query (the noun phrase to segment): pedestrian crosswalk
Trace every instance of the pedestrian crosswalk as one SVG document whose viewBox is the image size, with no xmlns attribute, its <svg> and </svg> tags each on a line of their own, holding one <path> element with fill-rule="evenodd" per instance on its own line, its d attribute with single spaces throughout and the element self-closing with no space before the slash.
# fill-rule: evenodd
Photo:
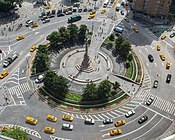
<svg viewBox="0 0 175 140">
<path fill-rule="evenodd" d="M 9 94 L 10 94 L 12 99 L 14 103 L 14 105 L 18 105 L 16 104 L 21 105 L 26 105 L 23 95 L 23 93 L 30 91 L 30 88 L 27 82 L 25 83 L 23 83 L 16 86 L 14 86 L 8 89 Z"/>
<path fill-rule="evenodd" d="M 141 92 L 137 94 L 135 98 L 138 99 L 142 100 L 143 104 L 144 103 L 151 97 L 154 97 L 154 100 L 152 104 L 150 105 L 157 107 L 155 108 L 159 108 L 159 109 L 166 112 L 167 113 L 172 114 L 170 115 L 175 115 L 175 104 L 173 102 L 169 101 L 166 100 L 154 95 L 150 93 L 150 89 L 146 89 L 148 90 L 142 90 Z"/>
<path fill-rule="evenodd" d="M 63 113 L 73 116 L 74 118 L 83 119 L 92 119 L 96 121 L 102 121 L 106 119 L 110 118 L 112 119 L 117 118 L 123 115 L 127 112 L 136 108 L 141 104 L 141 101 L 137 100 L 133 100 L 129 102 L 123 106 L 117 109 L 112 110 L 107 112 L 94 114 L 81 114 L 71 113 L 63 112 Z"/>
<path fill-rule="evenodd" d="M 147 70 L 145 70 L 144 73 L 144 80 L 142 84 L 142 89 L 146 88 L 150 88 L 151 86 L 151 79 L 149 75 Z"/>
<path fill-rule="evenodd" d="M 25 83 L 23 83 L 16 86 L 12 87 L 8 89 L 9 93 L 13 95 L 16 94 L 18 98 L 21 98 L 22 94 L 23 93 L 27 92 L 31 89 L 30 88 L 27 82 Z"/>
</svg>

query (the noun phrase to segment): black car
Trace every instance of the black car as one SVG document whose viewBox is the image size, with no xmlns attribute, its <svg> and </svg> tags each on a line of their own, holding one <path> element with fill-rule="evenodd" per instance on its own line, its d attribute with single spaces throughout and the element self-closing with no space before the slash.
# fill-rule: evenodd
<svg viewBox="0 0 175 140">
<path fill-rule="evenodd" d="M 158 82 L 159 81 L 155 80 L 153 86 L 153 88 L 157 88 L 158 86 Z"/>
<path fill-rule="evenodd" d="M 170 38 L 173 38 L 175 36 L 175 32 L 173 32 L 170 36 Z"/>
<path fill-rule="evenodd" d="M 92 12 L 94 10 L 92 9 L 88 9 L 88 12 Z"/>
<path fill-rule="evenodd" d="M 89 9 L 85 8 L 84 7 L 83 12 L 87 12 L 88 10 Z"/>
<path fill-rule="evenodd" d="M 171 74 L 168 74 L 166 79 L 166 83 L 170 83 L 171 79 Z"/>
<path fill-rule="evenodd" d="M 148 105 L 148 106 L 152 104 L 154 100 L 154 97 L 151 97 L 147 100 L 146 105 Z"/>
<path fill-rule="evenodd" d="M 105 119 L 103 122 L 103 124 L 109 124 L 113 123 L 113 120 L 111 119 Z"/>
<path fill-rule="evenodd" d="M 148 120 L 148 117 L 145 115 L 141 117 L 138 121 L 139 124 L 141 124 Z"/>
<path fill-rule="evenodd" d="M 60 13 L 56 15 L 58 16 L 56 17 L 64 16 L 66 14 L 62 13 Z"/>
<path fill-rule="evenodd" d="M 77 12 L 82 12 L 84 10 L 81 8 L 77 10 L 79 11 Z"/>
<path fill-rule="evenodd" d="M 148 56 L 149 61 L 152 62 L 154 61 L 154 59 L 152 55 L 150 53 Z"/>
<path fill-rule="evenodd" d="M 124 15 L 124 12 L 123 11 L 119 12 L 122 14 L 120 15 Z"/>
</svg>

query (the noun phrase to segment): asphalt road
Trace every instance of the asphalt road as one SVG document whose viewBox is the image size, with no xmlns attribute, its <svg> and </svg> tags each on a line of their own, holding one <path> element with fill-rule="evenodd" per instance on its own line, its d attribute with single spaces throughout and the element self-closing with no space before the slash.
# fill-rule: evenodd
<svg viewBox="0 0 175 140">
<path fill-rule="evenodd" d="M 82 140 L 119 139 L 126 140 L 135 139 L 155 139 L 159 136 L 171 125 L 174 118 L 175 105 L 172 100 L 175 98 L 172 92 L 174 89 L 174 78 L 172 80 L 170 84 L 166 84 L 165 81 L 167 74 L 170 73 L 174 76 L 173 70 L 174 62 L 173 64 L 174 56 L 172 52 L 174 43 L 167 37 L 164 41 L 160 40 L 158 41 L 162 46 L 159 53 L 156 49 L 157 41 L 143 28 L 139 24 L 139 33 L 136 33 L 131 29 L 135 22 L 131 20 L 129 24 L 124 21 L 119 22 L 120 25 L 125 27 L 124 36 L 131 42 L 136 45 L 133 49 L 137 52 L 145 65 L 146 69 L 145 74 L 145 78 L 143 86 L 136 96 L 127 104 L 119 108 L 114 108 L 107 111 L 91 114 L 84 114 L 59 110 L 49 106 L 44 103 L 33 94 L 34 88 L 33 84 L 28 83 L 29 78 L 25 74 L 28 62 L 34 53 L 29 52 L 31 46 L 40 44 L 47 35 L 58 28 L 67 24 L 67 17 L 52 18 L 50 23 L 44 25 L 40 23 L 38 28 L 31 29 L 29 28 L 23 27 L 12 35 L 1 40 L 0 46 L 3 50 L 3 54 L 1 56 L 1 67 L 4 59 L 16 51 L 21 55 L 6 69 L 0 68 L 0 73 L 4 70 L 10 71 L 10 74 L 0 82 L 2 88 L 6 88 L 7 95 L 9 100 L 7 105 L 0 107 L 0 111 L 1 115 L 0 120 L 0 125 L 7 124 L 13 124 L 21 126 L 25 128 L 29 134 L 31 134 L 32 138 L 37 140 L 41 138 L 43 140 L 54 139 L 54 137 L 76 140 Z M 114 121 L 122 119 L 126 120 L 126 125 L 120 127 L 123 132 L 120 136 L 109 137 L 109 130 L 116 129 L 113 124 L 104 126 L 101 121 L 106 118 L 112 118 Z M 82 21 L 77 22 L 77 24 L 86 24 L 91 30 L 94 24 L 94 32 L 97 32 L 99 25 L 105 17 L 100 17 L 100 13 L 97 13 L 97 17 L 92 21 L 87 20 L 88 14 L 82 13 L 83 18 Z M 73 131 L 65 131 L 61 130 L 61 125 L 66 122 L 61 120 L 61 115 L 67 113 L 74 116 L 75 120 L 69 123 L 74 125 Z M 30 125 L 25 123 L 25 116 L 32 116 L 39 120 L 38 124 L 36 126 Z M 57 130 L 54 135 L 45 134 L 43 130 L 45 126 L 51 126 Z M 53 114 L 59 118 L 58 122 L 54 123 L 47 121 L 45 117 L 49 114 Z M 94 126 L 84 125 L 84 118 L 92 118 L 96 121 Z M 137 122 L 140 117 L 145 114 L 148 116 L 149 120 L 141 125 Z M 154 96 L 155 100 L 150 107 L 145 106 L 145 102 L 150 96 Z M 137 113 L 130 118 L 125 118 L 124 114 L 128 111 L 134 109 Z M 152 89 L 152 84 L 155 79 L 159 81 L 158 89 Z M 170 70 L 165 70 L 165 65 L 168 60 L 172 63 Z M 159 55 L 161 52 L 167 57 L 165 62 L 161 61 Z M 152 54 L 154 57 L 154 62 L 150 63 L 148 60 L 148 54 Z M 25 34 L 26 38 L 20 41 L 16 41 L 16 37 Z M 34 20 L 38 18 L 33 16 Z"/>
</svg>

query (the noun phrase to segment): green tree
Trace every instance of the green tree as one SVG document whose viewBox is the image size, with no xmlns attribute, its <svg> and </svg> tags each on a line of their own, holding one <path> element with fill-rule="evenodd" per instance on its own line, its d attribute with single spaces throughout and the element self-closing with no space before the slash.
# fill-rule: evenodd
<svg viewBox="0 0 175 140">
<path fill-rule="evenodd" d="M 84 89 L 83 94 L 83 99 L 81 100 L 88 101 L 95 101 L 97 98 L 97 91 L 96 84 L 92 83 L 89 84 L 88 83 Z"/>
<path fill-rule="evenodd" d="M 111 41 L 114 41 L 115 39 L 115 35 L 113 34 L 112 33 L 109 37 L 110 42 Z"/>
<path fill-rule="evenodd" d="M 21 5 L 23 1 L 24 0 L 0 0 L 0 11 L 6 12 L 10 12 L 8 11 L 13 10 L 18 4 L 21 8 Z"/>
<path fill-rule="evenodd" d="M 55 97 L 57 98 L 64 97 L 65 97 L 65 96 L 69 91 L 68 87 L 68 83 L 69 83 L 67 79 L 62 76 L 58 76 L 55 72 L 51 71 L 47 71 L 49 72 L 46 72 L 44 80 L 44 86 L 47 90 L 47 88 L 51 90 L 53 92 L 49 93 L 51 94 Z"/>
<path fill-rule="evenodd" d="M 14 127 L 10 129 L 7 131 L 0 133 L 3 135 L 8 137 L 13 138 L 17 140 L 28 140 L 29 136 L 29 134 L 24 131 L 20 129 L 21 128 L 17 126 L 15 127 Z"/>
<path fill-rule="evenodd" d="M 38 51 L 37 52 L 41 53 L 48 54 L 48 49 L 46 45 L 39 45 L 38 47 Z"/>
<path fill-rule="evenodd" d="M 48 34 L 47 40 L 51 41 L 50 42 L 50 49 L 53 50 L 58 50 L 63 49 L 59 47 L 63 45 L 60 44 L 62 44 L 62 40 L 63 41 L 60 33 L 56 31 L 55 31 L 53 32 L 49 35 Z"/>
<path fill-rule="evenodd" d="M 86 25 L 82 24 L 83 25 L 80 25 L 78 33 L 78 40 L 79 42 L 84 44 L 86 38 L 88 34 L 88 29 Z"/>
<path fill-rule="evenodd" d="M 116 47 L 115 45 L 116 50 L 120 50 L 121 48 L 122 43 L 125 41 L 124 37 L 120 35 L 119 35 L 117 39 L 116 38 L 115 43 Z"/>
<path fill-rule="evenodd" d="M 131 49 L 131 45 L 128 41 L 124 41 L 121 45 L 119 52 L 120 52 L 120 56 L 125 60 L 127 60 L 127 58 L 130 53 Z"/>
<path fill-rule="evenodd" d="M 78 41 L 78 35 L 77 32 L 78 34 L 78 29 L 79 29 L 77 25 L 75 24 L 69 24 L 67 27 L 67 29 L 69 33 L 69 43 L 74 44 Z"/>
<path fill-rule="evenodd" d="M 69 40 L 69 33 L 66 27 L 60 27 L 58 30 L 61 36 L 61 40 L 62 44 L 66 45 L 68 40 Z"/>
<path fill-rule="evenodd" d="M 34 62 L 34 63 L 36 69 L 36 73 L 43 72 L 47 70 L 48 70 L 49 63 L 49 59 L 47 54 L 43 53 L 39 53 L 39 51 L 36 55 Z"/>
<path fill-rule="evenodd" d="M 117 82 L 113 83 L 113 89 L 116 90 L 120 87 L 120 84 L 116 81 Z"/>
<path fill-rule="evenodd" d="M 101 99 L 105 99 L 109 97 L 110 95 L 111 87 L 112 87 L 111 83 L 107 80 L 105 80 L 101 82 L 98 86 L 97 90 L 98 98 Z"/>
</svg>

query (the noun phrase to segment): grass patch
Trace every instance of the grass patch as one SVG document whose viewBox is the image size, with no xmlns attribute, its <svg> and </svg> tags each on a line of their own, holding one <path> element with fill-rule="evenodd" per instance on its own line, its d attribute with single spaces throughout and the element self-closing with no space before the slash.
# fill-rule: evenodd
<svg viewBox="0 0 175 140">
<path fill-rule="evenodd" d="M 82 95 L 74 93 L 68 93 L 66 96 L 66 98 L 71 100 L 78 101 L 79 101 L 83 98 Z"/>
<path fill-rule="evenodd" d="M 126 77 L 131 78 L 132 78 L 133 68 L 133 62 L 132 64 L 133 59 L 130 63 L 130 67 L 126 70 L 125 75 Z"/>
<path fill-rule="evenodd" d="M 133 67 L 132 80 L 135 80 L 136 74 L 136 65 L 134 60 L 132 61 Z"/>
</svg>

